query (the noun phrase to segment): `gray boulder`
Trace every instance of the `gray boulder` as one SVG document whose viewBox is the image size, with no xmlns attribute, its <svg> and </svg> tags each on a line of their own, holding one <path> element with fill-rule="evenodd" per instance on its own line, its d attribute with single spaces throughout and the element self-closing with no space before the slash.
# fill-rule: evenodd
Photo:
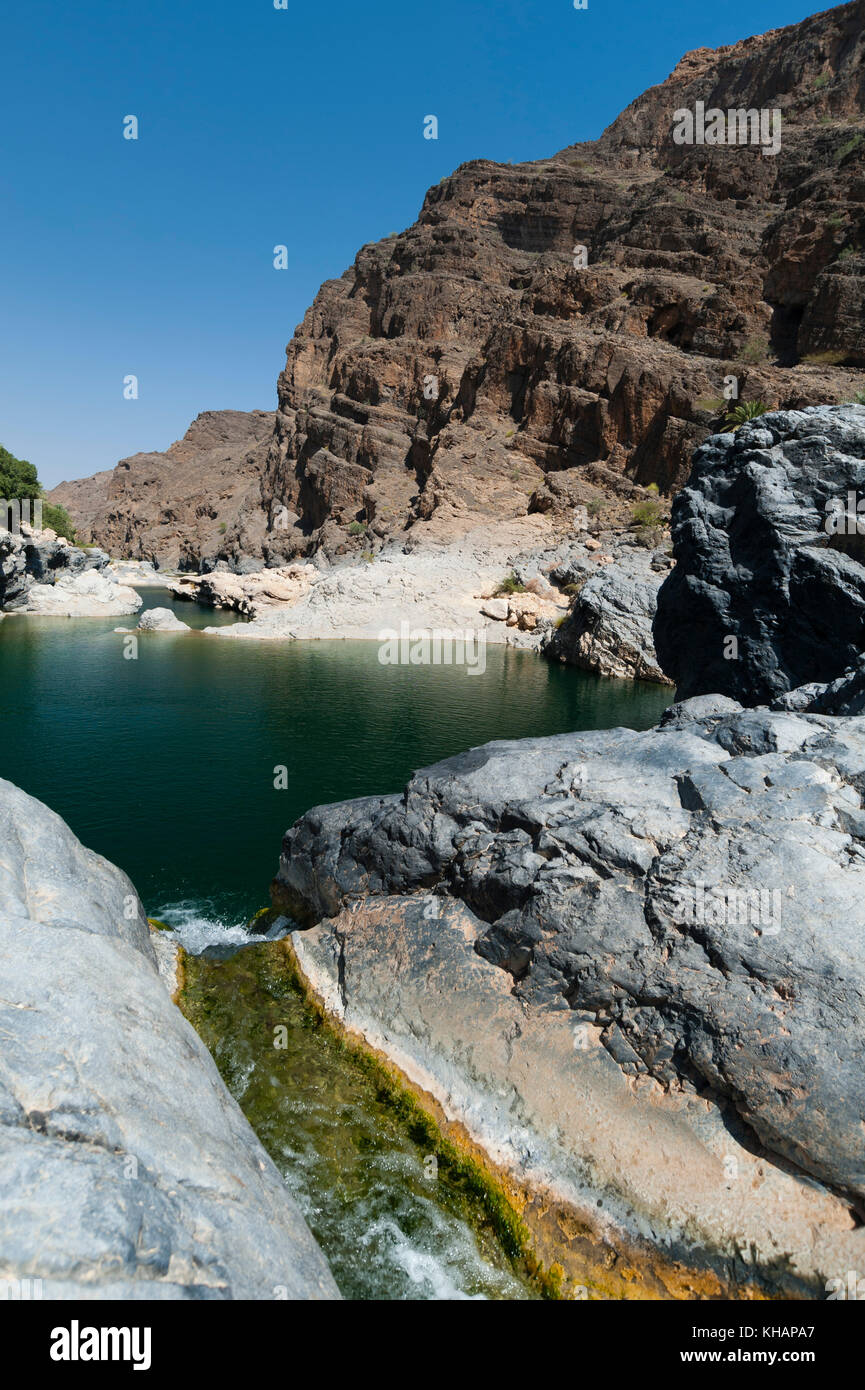
<svg viewBox="0 0 865 1390">
<path fill-rule="evenodd" d="M 639 679 L 669 684 L 669 679 L 660 668 L 654 649 L 652 627 L 662 575 L 653 567 L 651 554 L 646 550 L 622 550 L 611 564 L 598 568 L 590 562 L 562 568 L 553 575 L 556 582 L 579 583 L 580 588 L 563 623 L 552 630 L 543 653 L 549 658 L 606 676 Z"/>
<path fill-rule="evenodd" d="M 856 511 L 848 512 L 848 494 L 865 500 L 865 407 L 852 405 L 770 413 L 732 433 L 711 437 L 695 454 L 691 476 L 673 505 L 672 531 L 676 568 L 661 588 L 654 626 L 655 646 L 663 669 L 674 679 L 680 698 L 719 692 L 750 706 L 771 701 L 807 684 L 815 696 L 856 664 L 865 642 L 865 536 L 856 533 Z"/>
<path fill-rule="evenodd" d="M 100 577 L 109 563 L 109 556 L 101 549 L 83 550 L 70 544 L 50 531 L 37 531 L 23 525 L 17 534 L 0 528 L 0 611 L 27 611 L 32 601 L 32 590 L 39 589 L 43 596 L 43 611 L 48 611 L 50 598 L 45 591 L 60 581 L 67 587 L 76 583 L 86 589 L 89 581 L 78 578 L 92 571 Z M 114 611 L 135 611 L 132 607 Z"/>
<path fill-rule="evenodd" d="M 488 745 L 417 773 L 403 793 L 312 810 L 285 835 L 276 898 L 306 922 L 335 915 L 353 900 L 429 892 L 460 900 L 479 922 L 476 951 L 510 976 L 525 1008 L 574 1010 L 591 1017 L 608 1052 L 625 1073 L 728 1105 L 764 1149 L 865 1207 L 865 851 L 865 814 L 859 789 L 865 772 L 865 734 L 859 720 L 741 709 L 721 698 L 673 708 L 664 727 L 643 733 L 621 729 Z"/>
<path fill-rule="evenodd" d="M 328 1267 L 273 1164 L 227 1091 L 205 1047 L 175 1006 L 159 973 L 147 921 L 131 883 L 118 869 L 83 847 L 59 817 L 6 781 L 0 780 L 0 1202 L 0 1282 L 39 1279 L 45 1298 L 129 1299 L 338 1298 Z"/>
<path fill-rule="evenodd" d="M 162 608 L 154 608 L 147 611 L 142 615 L 137 628 L 142 631 L 167 632 L 185 632 L 190 630 L 188 625 L 180 620 L 176 616 L 170 609 Z"/>
</svg>

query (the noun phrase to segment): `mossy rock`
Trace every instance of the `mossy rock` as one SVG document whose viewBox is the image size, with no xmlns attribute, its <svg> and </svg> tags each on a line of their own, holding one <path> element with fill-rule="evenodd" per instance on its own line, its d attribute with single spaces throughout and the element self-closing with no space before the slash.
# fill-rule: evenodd
<svg viewBox="0 0 865 1390">
<path fill-rule="evenodd" d="M 147 920 L 151 929 L 166 932 L 174 932 L 175 928 L 160 920 L 153 917 L 148 917 Z"/>
</svg>

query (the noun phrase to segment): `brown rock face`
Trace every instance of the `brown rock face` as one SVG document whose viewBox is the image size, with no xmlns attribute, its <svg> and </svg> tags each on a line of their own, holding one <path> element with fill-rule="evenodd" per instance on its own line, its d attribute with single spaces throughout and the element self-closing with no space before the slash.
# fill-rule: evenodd
<svg viewBox="0 0 865 1390">
<path fill-rule="evenodd" d="M 865 390 L 865 0 L 725 48 L 688 53 L 666 81 L 643 94 L 594 142 L 572 146 L 546 160 L 514 166 L 479 160 L 465 165 L 428 192 L 417 222 L 404 233 L 363 247 L 345 275 L 323 285 L 287 350 L 272 441 L 266 448 L 272 415 L 223 412 L 202 415 L 170 451 L 121 461 L 91 517 L 92 486 L 63 484 L 54 494 L 94 538 L 115 552 L 195 569 L 204 561 L 261 559 L 274 566 L 315 551 L 373 550 L 390 537 L 445 539 L 486 521 L 545 511 L 570 522 L 575 506 L 612 528 L 630 522 L 632 504 L 652 482 L 668 495 L 685 480 L 694 448 L 723 422 L 734 378 L 739 399 L 777 408 L 842 402 Z M 696 141 L 698 103 L 707 119 L 716 107 L 737 129 L 728 144 L 677 143 L 682 110 L 692 113 Z"/>
<path fill-rule="evenodd" d="M 725 415 L 724 377 L 736 377 L 739 397 L 777 407 L 842 401 L 865 387 L 862 335 L 865 210 L 865 2 L 859 0 L 791 27 L 714 51 L 687 54 L 669 78 L 634 102 L 596 142 L 571 147 L 545 161 L 514 166 L 475 160 L 428 192 L 417 222 L 404 233 L 361 249 L 351 270 L 324 285 L 289 346 L 262 494 L 272 524 L 264 549 L 272 561 L 325 547 L 366 547 L 424 521 L 414 534 L 454 533 L 486 516 L 513 517 L 535 510 L 562 512 L 606 498 L 613 515 L 647 483 L 672 492 L 685 478 L 693 449 Z M 677 111 L 696 109 L 778 111 L 765 143 L 781 142 L 775 155 L 756 144 L 679 144 L 674 138 Z"/>
<path fill-rule="evenodd" d="M 99 473 L 92 478 L 58 485 L 49 495 L 50 501 L 65 504 L 76 525 L 80 541 L 95 541 L 114 555 L 157 562 L 161 567 L 195 570 L 220 558 L 260 557 L 266 521 L 260 502 L 260 479 L 275 419 L 272 412 L 219 411 L 199 414 L 182 438 L 163 453 L 138 454 L 120 461 L 113 471 Z"/>
</svg>

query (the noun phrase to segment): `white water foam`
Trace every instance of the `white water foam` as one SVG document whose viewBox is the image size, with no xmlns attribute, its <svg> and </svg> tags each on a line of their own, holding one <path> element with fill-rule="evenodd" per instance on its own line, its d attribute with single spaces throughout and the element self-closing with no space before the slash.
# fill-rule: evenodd
<svg viewBox="0 0 865 1390">
<path fill-rule="evenodd" d="M 379 1218 L 370 1225 L 361 1238 L 361 1244 L 374 1247 L 379 1258 L 383 1256 L 406 1275 L 417 1291 L 418 1298 L 437 1300 L 485 1301 L 487 1296 L 482 1293 L 470 1294 L 455 1281 L 466 1272 L 459 1267 L 466 1252 L 462 1250 L 453 1252 L 457 1257 L 453 1262 L 445 1261 L 430 1251 L 419 1248 L 404 1233 L 397 1222 L 389 1218 Z M 454 1223 L 450 1233 L 452 1241 L 458 1231 L 472 1252 L 471 1264 L 479 1263 L 471 1233 L 466 1226 L 462 1230 Z"/>
<path fill-rule="evenodd" d="M 277 918 L 266 933 L 250 932 L 245 922 L 231 923 L 224 921 L 216 915 L 212 904 L 205 902 L 181 901 L 164 905 L 153 915 L 173 928 L 182 946 L 192 955 L 200 955 L 211 948 L 240 947 L 265 941 L 272 941 L 285 936 L 291 931 L 292 925 L 286 917 Z"/>
</svg>

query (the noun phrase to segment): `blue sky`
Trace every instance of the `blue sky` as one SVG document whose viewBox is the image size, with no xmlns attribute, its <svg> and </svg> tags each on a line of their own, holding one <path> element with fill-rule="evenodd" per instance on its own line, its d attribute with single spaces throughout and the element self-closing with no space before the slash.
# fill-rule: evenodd
<svg viewBox="0 0 865 1390">
<path fill-rule="evenodd" d="M 428 187 L 468 158 L 535 159 L 597 134 L 641 91 L 666 77 L 685 50 L 723 44 L 801 19 L 821 6 L 787 0 L 728 0 L 714 7 L 660 0 L 590 0 L 587 11 L 575 11 L 572 0 L 462 0 L 289 3 L 286 11 L 265 0 L 7 0 L 0 13 L 3 66 L 0 157 L 0 443 L 35 463 L 46 485 L 112 466 L 123 455 L 168 447 L 201 409 L 273 407 L 286 344 L 322 280 L 342 274 L 361 245 L 412 223 Z M 123 379 L 131 373 L 139 378 L 139 399 L 123 400 Z M 122 139 L 123 117 L 139 117 L 138 141 Z M 423 139 L 423 117 L 439 117 L 439 140 Z M 275 244 L 288 246 L 289 269 L 273 269 Z"/>
</svg>

